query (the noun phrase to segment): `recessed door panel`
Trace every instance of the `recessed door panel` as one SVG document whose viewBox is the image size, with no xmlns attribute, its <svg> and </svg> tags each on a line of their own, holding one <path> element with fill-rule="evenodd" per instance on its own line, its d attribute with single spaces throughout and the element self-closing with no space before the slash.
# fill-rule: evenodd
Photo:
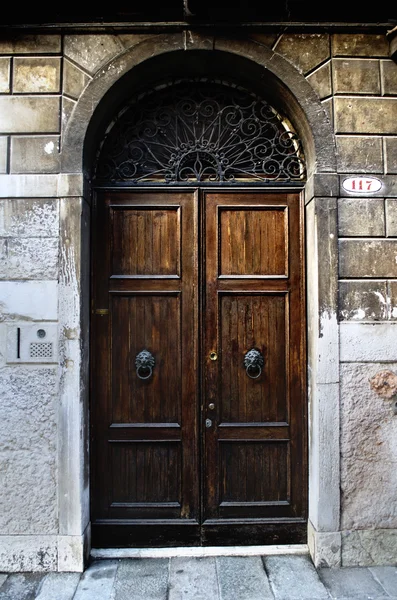
<svg viewBox="0 0 397 600">
<path fill-rule="evenodd" d="M 111 302 L 112 359 L 111 370 L 116 376 L 112 377 L 112 423 L 181 423 L 182 407 L 181 334 L 181 292 L 170 292 L 161 294 L 151 293 L 126 295 L 122 294 L 112 295 Z M 143 350 L 150 352 L 155 362 L 151 372 L 142 367 L 137 374 L 136 359 Z"/>
<path fill-rule="evenodd" d="M 288 244 L 287 225 L 288 213 L 286 207 L 267 207 L 243 206 L 239 205 L 235 207 L 224 206 L 218 206 L 219 232 L 219 276 L 225 276 L 232 275 L 249 277 L 254 276 L 286 276 L 288 267 Z"/>
<path fill-rule="evenodd" d="M 273 294 L 249 293 L 218 293 L 219 312 L 218 319 L 220 330 L 219 342 L 222 350 L 219 356 L 219 380 L 218 384 L 219 408 L 219 418 L 221 423 L 287 421 L 287 365 L 286 354 L 288 350 L 288 327 L 286 322 L 288 307 L 288 297 L 286 293 Z M 250 349 L 255 349 L 264 357 L 260 375 L 258 369 L 247 370 L 244 366 L 244 356 Z"/>
</svg>

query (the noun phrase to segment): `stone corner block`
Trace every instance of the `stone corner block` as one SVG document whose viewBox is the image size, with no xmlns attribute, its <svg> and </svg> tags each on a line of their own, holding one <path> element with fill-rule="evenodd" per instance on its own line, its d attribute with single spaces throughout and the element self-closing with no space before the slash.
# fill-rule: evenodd
<svg viewBox="0 0 397 600">
<path fill-rule="evenodd" d="M 63 572 L 78 572 L 82 573 L 84 571 L 86 564 L 86 542 L 84 536 L 58 536 L 58 571 Z"/>
<path fill-rule="evenodd" d="M 316 568 L 321 568 L 326 567 L 337 568 L 341 566 L 341 549 L 342 545 L 341 534 L 340 532 L 317 532 L 309 520 L 308 525 L 308 544 L 311 557 Z"/>
</svg>

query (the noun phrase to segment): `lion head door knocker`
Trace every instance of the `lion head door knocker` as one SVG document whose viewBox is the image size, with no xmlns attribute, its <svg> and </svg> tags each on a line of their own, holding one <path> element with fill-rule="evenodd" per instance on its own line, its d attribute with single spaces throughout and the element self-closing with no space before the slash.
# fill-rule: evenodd
<svg viewBox="0 0 397 600">
<path fill-rule="evenodd" d="M 251 379 L 255 379 L 259 378 L 262 372 L 262 369 L 264 365 L 264 359 L 260 351 L 256 349 L 251 349 L 245 354 L 244 359 L 244 366 L 246 369 L 246 373 Z"/>
<path fill-rule="evenodd" d="M 137 354 L 135 361 L 136 373 L 139 379 L 144 380 L 148 379 L 151 377 L 155 363 L 155 359 L 151 353 L 147 350 L 143 350 Z"/>
</svg>

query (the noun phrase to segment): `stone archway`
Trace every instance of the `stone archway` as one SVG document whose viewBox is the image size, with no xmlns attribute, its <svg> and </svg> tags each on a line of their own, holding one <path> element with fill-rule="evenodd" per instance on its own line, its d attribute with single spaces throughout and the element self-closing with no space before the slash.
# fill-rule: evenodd
<svg viewBox="0 0 397 600">
<path fill-rule="evenodd" d="M 254 79 L 258 88 L 265 86 L 278 108 L 286 113 L 296 127 L 304 145 L 308 168 L 308 182 L 306 188 L 307 256 L 309 395 L 310 416 L 309 447 L 309 543 L 315 562 L 336 565 L 340 560 L 339 509 L 338 336 L 336 313 L 337 266 L 336 237 L 336 205 L 337 183 L 334 139 L 328 117 L 308 82 L 285 60 L 269 49 L 249 41 L 205 38 L 189 33 L 156 36 L 127 51 L 99 70 L 85 90 L 72 113 L 63 139 L 62 154 L 62 174 L 84 175 L 85 183 L 89 184 L 89 167 L 97 142 L 96 131 L 101 131 L 107 115 L 126 95 L 125 80 L 137 86 L 139 76 L 149 69 L 153 77 L 168 59 L 178 57 L 179 65 L 189 64 L 190 56 L 194 61 L 210 56 L 212 65 L 221 64 L 226 71 L 242 64 L 247 77 Z M 61 346 L 64 350 L 64 361 L 73 354 L 76 368 L 61 379 L 60 445 L 66 458 L 61 466 L 60 497 L 60 521 L 63 536 L 89 536 L 89 509 L 87 436 L 79 433 L 86 430 L 88 421 L 87 375 L 88 301 L 89 292 L 86 263 L 88 247 L 89 191 L 82 184 L 79 204 L 64 203 L 61 218 L 67 232 L 61 242 L 62 269 L 67 272 L 72 262 L 79 272 L 79 289 L 67 285 L 60 289 L 60 310 L 72 302 L 78 305 L 79 323 L 79 339 L 70 340 L 64 332 Z"/>
</svg>

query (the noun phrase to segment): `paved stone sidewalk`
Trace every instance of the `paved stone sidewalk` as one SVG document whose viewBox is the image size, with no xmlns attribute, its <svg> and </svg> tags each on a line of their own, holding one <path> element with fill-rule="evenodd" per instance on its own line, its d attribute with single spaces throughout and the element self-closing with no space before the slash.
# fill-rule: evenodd
<svg viewBox="0 0 397 600">
<path fill-rule="evenodd" d="M 328 600 L 397 600 L 397 567 L 326 569 L 316 570 L 307 556 L 267 556 L 229 557 L 231 556 L 197 558 L 148 558 L 97 560 L 92 563 L 83 575 L 72 573 L 47 573 L 0 574 L 0 600 Z"/>
</svg>

